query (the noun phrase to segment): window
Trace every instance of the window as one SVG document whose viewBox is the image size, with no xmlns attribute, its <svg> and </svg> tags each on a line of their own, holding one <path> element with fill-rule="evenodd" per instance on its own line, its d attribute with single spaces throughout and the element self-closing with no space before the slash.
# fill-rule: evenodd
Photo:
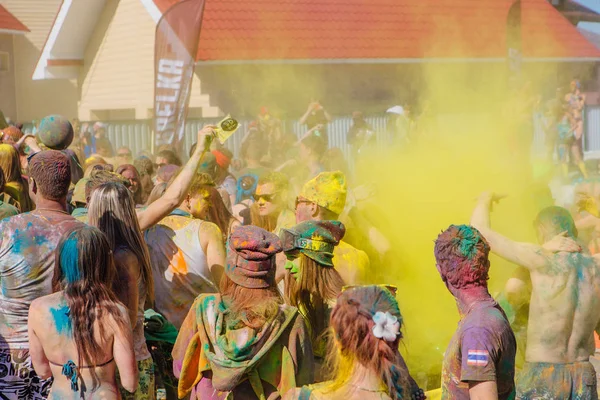
<svg viewBox="0 0 600 400">
<path fill-rule="evenodd" d="M 0 72 L 8 72 L 10 69 L 10 60 L 9 53 L 5 52 L 0 52 Z"/>
</svg>

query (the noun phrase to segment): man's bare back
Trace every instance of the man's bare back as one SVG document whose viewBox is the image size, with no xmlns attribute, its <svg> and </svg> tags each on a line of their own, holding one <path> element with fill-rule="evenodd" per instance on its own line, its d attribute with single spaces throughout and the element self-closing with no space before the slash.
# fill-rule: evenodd
<svg viewBox="0 0 600 400">
<path fill-rule="evenodd" d="M 535 223 L 539 239 L 543 246 L 527 243 L 515 242 L 492 230 L 490 226 L 490 211 L 492 203 L 498 199 L 488 193 L 482 195 L 472 217 L 471 224 L 480 231 L 490 244 L 492 252 L 529 270 L 532 282 L 527 339 L 526 362 L 517 380 L 517 400 L 542 399 L 598 399 L 595 371 L 589 360 L 595 349 L 593 334 L 600 322 L 600 259 L 583 252 L 576 241 L 578 233 L 571 215 L 566 209 L 559 207 L 547 207 L 538 214 Z M 560 234 L 564 234 L 571 247 L 564 252 L 555 252 L 549 244 Z"/>
<path fill-rule="evenodd" d="M 549 257 L 546 265 L 531 269 L 532 289 L 528 329 L 528 344 L 526 358 L 528 362 L 567 363 L 578 361 L 587 361 L 595 350 L 593 334 L 600 321 L 600 258 L 581 253 L 558 253 Z"/>
</svg>

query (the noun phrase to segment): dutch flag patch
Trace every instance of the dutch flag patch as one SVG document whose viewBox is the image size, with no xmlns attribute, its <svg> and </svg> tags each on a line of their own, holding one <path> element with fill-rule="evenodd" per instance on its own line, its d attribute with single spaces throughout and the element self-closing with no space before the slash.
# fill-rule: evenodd
<svg viewBox="0 0 600 400">
<path fill-rule="evenodd" d="M 482 367 L 487 365 L 489 361 L 489 355 L 488 351 L 484 350 L 468 350 L 467 359 L 467 365 L 472 366 L 480 366 Z"/>
</svg>

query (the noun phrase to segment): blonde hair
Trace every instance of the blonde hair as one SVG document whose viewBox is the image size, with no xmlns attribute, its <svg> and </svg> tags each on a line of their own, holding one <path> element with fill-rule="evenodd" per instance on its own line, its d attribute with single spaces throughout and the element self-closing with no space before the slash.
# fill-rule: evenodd
<svg viewBox="0 0 600 400">
<path fill-rule="evenodd" d="M 119 246 L 123 246 L 136 255 L 138 261 L 141 265 L 140 274 L 145 284 L 148 298 L 153 302 L 154 296 L 154 285 L 148 248 L 142 236 L 135 209 L 135 205 L 132 194 L 123 184 L 116 182 L 109 182 L 100 185 L 93 190 L 89 205 L 89 224 L 98 227 L 107 237 L 113 251 Z"/>
<path fill-rule="evenodd" d="M 8 144 L 0 144 L 0 167 L 4 171 L 5 177 L 6 182 L 22 182 L 21 167 L 18 152 L 12 145 Z"/>
</svg>

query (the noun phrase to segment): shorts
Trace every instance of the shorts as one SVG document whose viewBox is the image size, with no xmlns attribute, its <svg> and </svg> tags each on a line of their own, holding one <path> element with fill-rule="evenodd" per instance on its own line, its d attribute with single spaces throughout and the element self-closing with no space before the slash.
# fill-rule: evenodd
<svg viewBox="0 0 600 400">
<path fill-rule="evenodd" d="M 120 393 L 123 400 L 154 400 L 156 396 L 154 363 L 152 358 L 148 358 L 137 362 L 139 374 L 139 379 L 138 386 L 135 392 L 131 393 L 121 387 L 120 380 L 118 380 Z M 118 372 L 117 375 L 117 380 L 118 379 Z"/>
<path fill-rule="evenodd" d="M 575 400 L 598 400 L 596 373 L 593 366 L 589 361 L 564 364 L 540 363 L 526 363 L 517 378 L 517 394 L 516 399 L 529 400 L 551 400 L 555 399 L 566 400 L 570 399 Z"/>
<path fill-rule="evenodd" d="M 33 368 L 28 349 L 0 349 L 0 400 L 42 400 L 48 397 L 53 380 L 52 378 L 44 380 L 38 377 Z"/>
</svg>

